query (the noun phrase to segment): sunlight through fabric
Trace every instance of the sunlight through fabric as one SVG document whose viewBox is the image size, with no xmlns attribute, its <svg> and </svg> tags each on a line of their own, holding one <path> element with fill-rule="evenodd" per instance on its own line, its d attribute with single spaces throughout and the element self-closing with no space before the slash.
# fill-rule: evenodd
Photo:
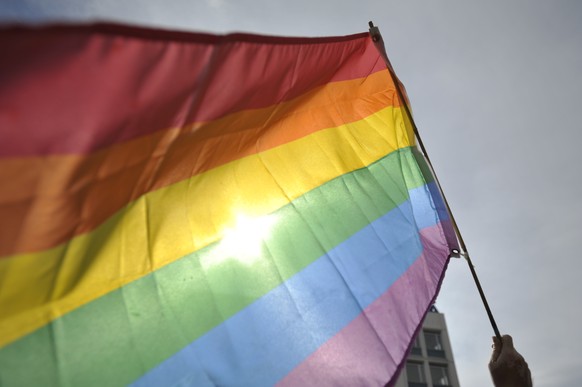
<svg viewBox="0 0 582 387">
<path fill-rule="evenodd" d="M 223 237 L 206 259 L 201 260 L 202 265 L 213 265 L 218 264 L 227 259 L 233 259 L 245 264 L 252 264 L 261 255 L 262 249 L 262 243 L 264 239 L 270 236 L 270 232 L 277 221 L 277 215 L 268 215 L 260 217 L 250 217 L 245 215 L 237 214 L 235 223 L 232 228 L 226 228 Z"/>
</svg>

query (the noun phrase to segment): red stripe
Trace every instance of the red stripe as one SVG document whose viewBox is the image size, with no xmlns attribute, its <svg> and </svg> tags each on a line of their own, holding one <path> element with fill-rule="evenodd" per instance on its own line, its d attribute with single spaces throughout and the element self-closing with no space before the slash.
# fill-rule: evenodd
<svg viewBox="0 0 582 387">
<path fill-rule="evenodd" d="M 216 36 L 99 25 L 36 29 L 15 28 L 0 30 L 0 47 L 3 59 L 0 63 L 0 156 L 24 156 L 69 153 L 85 153 L 160 130 L 212 120 L 240 110 L 261 108 L 290 100 L 328 82 L 361 78 L 386 68 L 371 40 L 364 34 L 335 38 L 272 38 L 249 35 Z"/>
</svg>

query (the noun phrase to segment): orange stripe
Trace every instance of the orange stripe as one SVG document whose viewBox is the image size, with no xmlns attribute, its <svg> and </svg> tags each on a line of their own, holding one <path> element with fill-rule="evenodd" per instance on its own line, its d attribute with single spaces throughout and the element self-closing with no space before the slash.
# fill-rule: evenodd
<svg viewBox="0 0 582 387">
<path fill-rule="evenodd" d="M 38 251 L 58 245 L 78 235 L 91 231 L 130 202 L 146 193 L 172 184 L 231 161 L 284 144 L 319 130 L 357 121 L 387 106 L 398 106 L 387 71 L 381 71 L 364 78 L 327 84 L 288 102 L 262 109 L 242 111 L 215 121 L 166 130 L 107 148 L 84 156 L 73 155 L 4 159 L 0 162 L 0 208 L 4 215 L 0 220 L 0 257 L 17 253 Z"/>
</svg>

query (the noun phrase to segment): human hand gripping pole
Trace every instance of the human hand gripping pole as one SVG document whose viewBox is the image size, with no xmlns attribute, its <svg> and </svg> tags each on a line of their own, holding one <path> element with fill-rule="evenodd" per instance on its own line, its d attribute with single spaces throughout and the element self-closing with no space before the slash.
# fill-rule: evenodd
<svg viewBox="0 0 582 387">
<path fill-rule="evenodd" d="M 493 351 L 491 359 L 489 363 L 489 368 L 493 382 L 496 387 L 532 387 L 532 380 L 530 371 L 527 363 L 521 354 L 515 350 L 512 337 L 508 335 L 503 335 L 500 339 L 494 335 L 493 340 Z"/>
</svg>

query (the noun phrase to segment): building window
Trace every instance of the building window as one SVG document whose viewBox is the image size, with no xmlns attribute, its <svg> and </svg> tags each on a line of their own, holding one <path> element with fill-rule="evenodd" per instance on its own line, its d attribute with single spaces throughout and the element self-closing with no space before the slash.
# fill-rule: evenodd
<svg viewBox="0 0 582 387">
<path fill-rule="evenodd" d="M 410 353 L 416 355 L 422 355 L 421 346 L 419 338 L 419 336 L 416 336 L 413 341 L 411 351 Z"/>
<path fill-rule="evenodd" d="M 424 374 L 423 365 L 422 363 L 414 362 L 407 362 L 406 366 L 406 370 L 408 382 L 408 387 L 426 387 L 427 385 Z"/>
<path fill-rule="evenodd" d="M 448 374 L 447 367 L 446 365 L 442 365 L 430 364 L 430 372 L 432 381 L 434 387 L 449 387 L 450 385 Z"/>
<path fill-rule="evenodd" d="M 445 356 L 444 350 L 442 344 L 440 332 L 425 331 L 424 336 L 426 344 L 428 356 L 436 357 L 440 357 L 444 358 Z"/>
</svg>

